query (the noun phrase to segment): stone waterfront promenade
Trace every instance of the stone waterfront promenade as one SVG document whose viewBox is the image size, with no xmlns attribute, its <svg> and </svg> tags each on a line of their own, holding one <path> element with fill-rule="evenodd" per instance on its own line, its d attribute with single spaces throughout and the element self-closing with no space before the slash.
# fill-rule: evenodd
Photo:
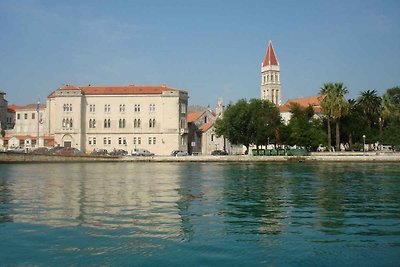
<svg viewBox="0 0 400 267">
<path fill-rule="evenodd" d="M 263 156 L 241 155 L 215 156 L 190 156 L 178 157 L 168 156 L 138 157 L 129 156 L 121 157 L 112 157 L 106 156 L 102 157 L 86 156 L 66 156 L 44 155 L 20 154 L 0 153 L 0 163 L 31 163 L 82 162 L 400 162 L 400 153 L 384 152 L 386 153 L 372 152 L 368 152 L 364 153 L 360 152 L 337 152 L 335 153 L 327 152 L 325 153 L 312 153 L 308 156 Z"/>
</svg>

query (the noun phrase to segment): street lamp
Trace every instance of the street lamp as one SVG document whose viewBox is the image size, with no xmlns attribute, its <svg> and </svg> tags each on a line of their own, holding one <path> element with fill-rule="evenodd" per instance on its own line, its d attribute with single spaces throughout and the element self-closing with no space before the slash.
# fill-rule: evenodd
<svg viewBox="0 0 400 267">
<path fill-rule="evenodd" d="M 40 104 L 40 100 L 38 100 L 37 103 L 37 110 L 36 108 L 37 112 L 37 142 L 36 146 L 39 147 L 39 135 L 40 119 L 39 117 L 40 113 L 39 115 Z"/>
<path fill-rule="evenodd" d="M 363 137 L 363 152 L 365 152 L 365 141 L 366 135 L 361 136 Z"/>
</svg>

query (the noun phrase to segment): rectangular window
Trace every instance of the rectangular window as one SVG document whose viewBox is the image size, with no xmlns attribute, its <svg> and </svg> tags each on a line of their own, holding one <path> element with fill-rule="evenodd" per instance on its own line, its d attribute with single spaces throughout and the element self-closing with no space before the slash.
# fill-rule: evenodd
<svg viewBox="0 0 400 267">
<path fill-rule="evenodd" d="M 103 139 L 103 144 L 106 145 L 107 143 L 107 138 L 105 136 Z"/>
<path fill-rule="evenodd" d="M 96 145 L 96 137 L 93 137 L 93 145 Z"/>
<path fill-rule="evenodd" d="M 127 142 L 125 136 L 123 139 L 123 144 L 126 145 L 127 145 Z"/>
<path fill-rule="evenodd" d="M 148 139 L 148 144 L 152 145 L 151 144 L 152 142 L 152 138 L 150 136 Z"/>
<path fill-rule="evenodd" d="M 28 119 L 28 114 L 26 112 L 24 115 L 24 119 Z"/>
<path fill-rule="evenodd" d="M 20 117 L 20 114 L 17 114 L 17 118 L 19 121 Z"/>
<path fill-rule="evenodd" d="M 108 138 L 108 144 L 111 145 L 111 138 Z"/>
<path fill-rule="evenodd" d="M 136 145 L 136 137 L 133 137 L 133 144 Z"/>
<path fill-rule="evenodd" d="M 138 137 L 138 143 L 140 146 L 141 142 L 141 137 Z"/>
<path fill-rule="evenodd" d="M 92 143 L 92 139 L 93 138 L 89 137 L 88 142 L 89 145 L 93 144 Z"/>
<path fill-rule="evenodd" d="M 32 120 L 36 119 L 35 118 L 35 113 L 32 113 Z"/>
<path fill-rule="evenodd" d="M 185 114 L 186 112 L 186 104 L 185 103 L 181 103 L 180 105 L 181 111 L 181 113 Z"/>
<path fill-rule="evenodd" d="M 122 138 L 120 136 L 118 139 L 118 144 L 121 145 L 122 143 Z"/>
<path fill-rule="evenodd" d="M 156 143 L 156 137 L 153 137 L 153 145 L 157 144 Z"/>
</svg>

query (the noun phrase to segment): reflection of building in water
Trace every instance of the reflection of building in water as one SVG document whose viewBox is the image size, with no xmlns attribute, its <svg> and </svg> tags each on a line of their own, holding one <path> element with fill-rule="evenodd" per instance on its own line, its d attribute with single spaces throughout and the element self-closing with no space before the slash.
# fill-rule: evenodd
<svg viewBox="0 0 400 267">
<path fill-rule="evenodd" d="M 15 210 L 12 216 L 15 222 L 43 224 L 54 226 L 75 226 L 79 225 L 103 229 L 128 228 L 138 229 L 142 233 L 152 235 L 176 233 L 181 231 L 181 219 L 177 203 L 181 198 L 177 192 L 179 175 L 172 175 L 168 165 L 162 165 L 157 178 L 148 177 L 148 164 L 111 164 L 59 165 L 51 165 L 40 173 L 35 173 L 34 178 L 20 178 L 6 188 L 14 198 Z"/>
</svg>

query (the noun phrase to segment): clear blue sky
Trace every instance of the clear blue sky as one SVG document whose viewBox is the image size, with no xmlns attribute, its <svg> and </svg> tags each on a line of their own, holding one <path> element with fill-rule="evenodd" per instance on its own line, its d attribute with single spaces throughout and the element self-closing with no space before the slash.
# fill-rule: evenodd
<svg viewBox="0 0 400 267">
<path fill-rule="evenodd" d="M 283 101 L 298 97 L 316 95 L 324 82 L 343 81 L 350 91 L 348 97 L 356 97 L 361 90 L 376 89 L 381 95 L 386 89 L 400 84 L 400 0 L 372 1 L 367 0 L 357 1 L 205 1 L 161 1 L 34 1 L 2 0 L 0 4 L 0 89 L 7 93 L 6 97 L 10 103 L 25 104 L 36 101 L 39 97 L 43 101 L 49 93 L 64 84 L 87 85 L 156 85 L 165 83 L 170 86 L 188 90 L 191 104 L 215 106 L 217 97 L 222 97 L 226 103 L 242 98 L 260 98 L 260 68 L 268 42 L 272 40 L 281 68 L 282 94 Z"/>
</svg>

